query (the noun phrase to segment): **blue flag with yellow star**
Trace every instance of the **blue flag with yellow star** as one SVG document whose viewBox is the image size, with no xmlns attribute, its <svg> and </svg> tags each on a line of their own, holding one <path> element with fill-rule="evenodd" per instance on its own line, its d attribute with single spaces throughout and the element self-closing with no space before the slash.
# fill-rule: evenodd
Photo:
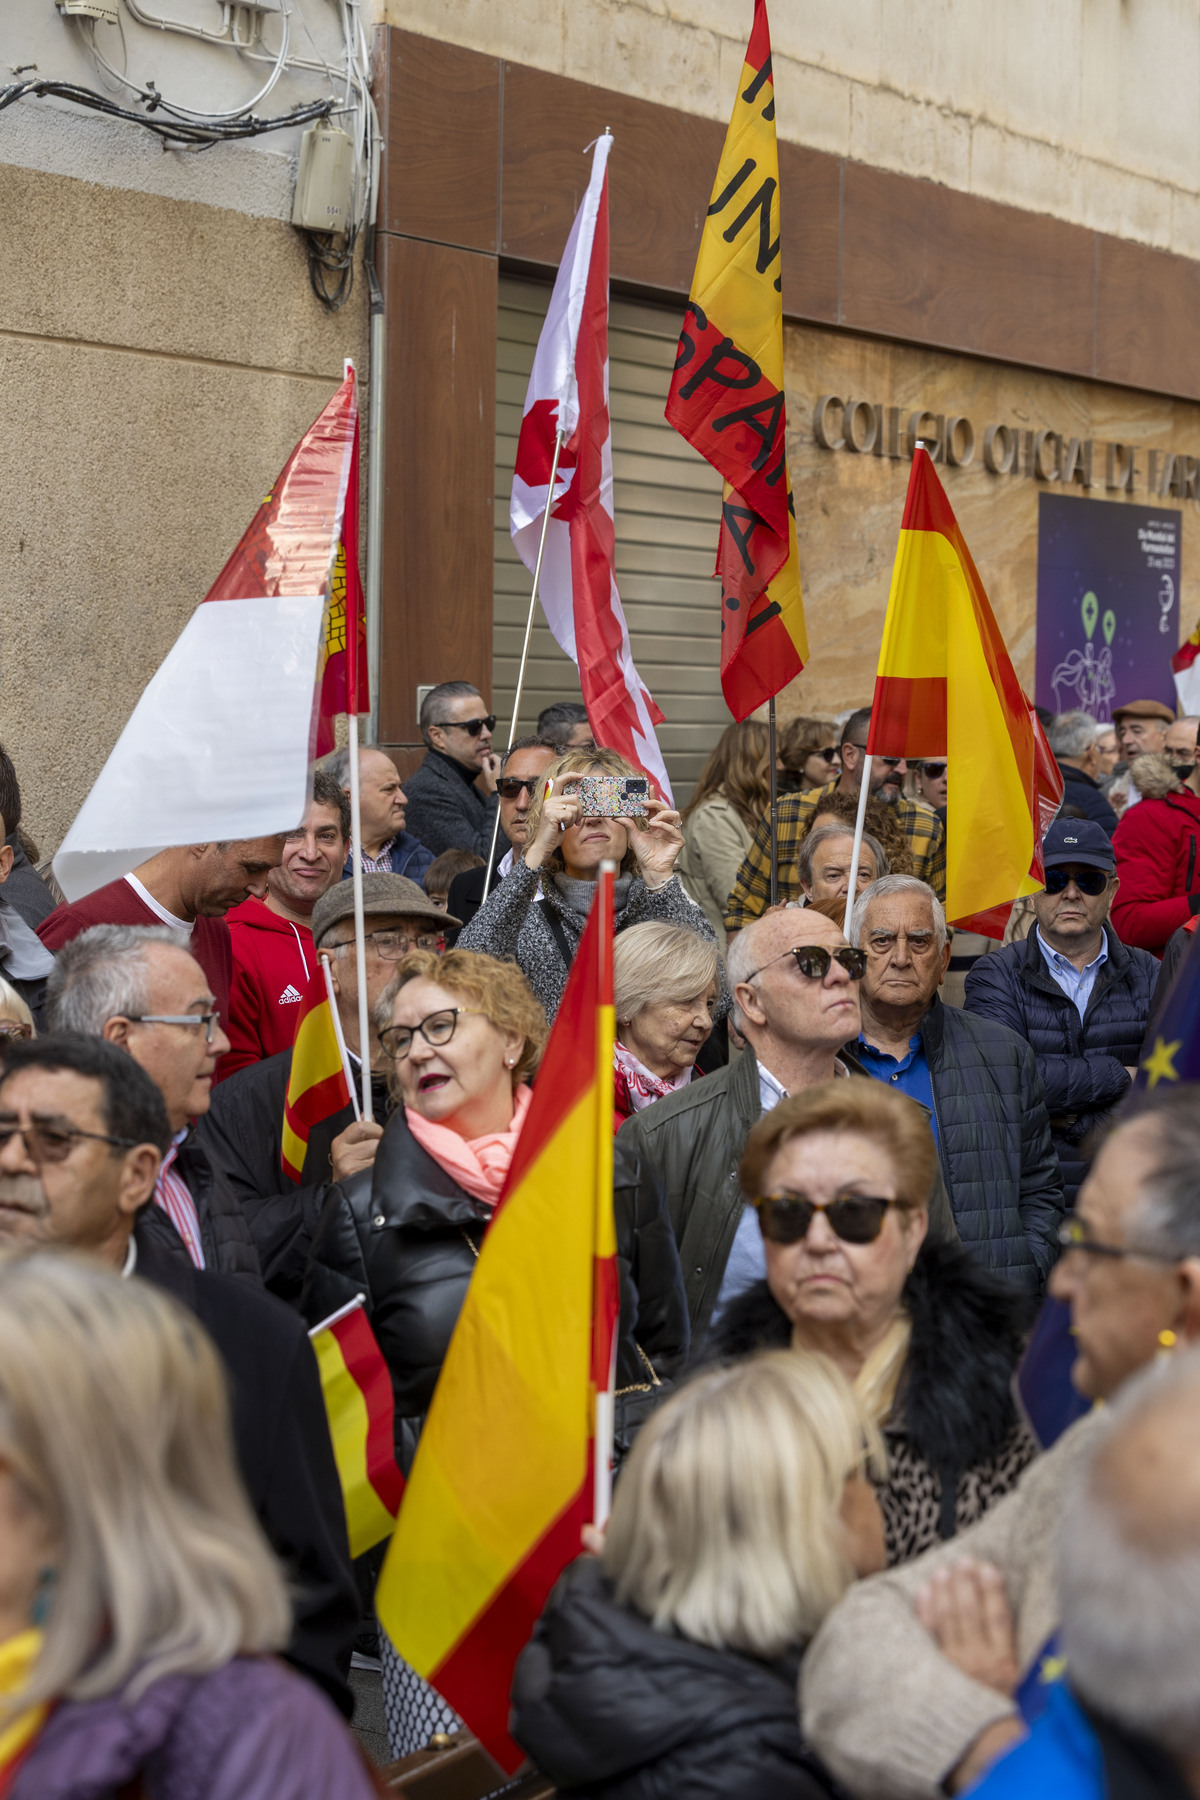
<svg viewBox="0 0 1200 1800">
<path fill-rule="evenodd" d="M 1144 1050 L 1134 1087 L 1139 1090 L 1152 1090 L 1161 1082 L 1200 1081 L 1200 931 L 1196 931 L 1181 964 L 1154 1032 L 1152 1041 Z"/>
</svg>

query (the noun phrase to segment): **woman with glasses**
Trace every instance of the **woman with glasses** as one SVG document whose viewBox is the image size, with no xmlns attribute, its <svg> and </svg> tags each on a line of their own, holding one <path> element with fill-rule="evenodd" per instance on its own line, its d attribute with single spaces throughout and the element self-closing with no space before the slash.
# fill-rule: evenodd
<svg viewBox="0 0 1200 1800">
<path fill-rule="evenodd" d="M 725 945 L 724 913 L 729 894 L 769 802 L 768 731 L 760 721 L 750 720 L 727 727 L 704 766 L 691 799 L 681 818 L 685 844 L 678 861 L 679 875 L 688 893 L 704 912 L 723 950 Z"/>
<path fill-rule="evenodd" d="M 805 792 L 823 788 L 841 774 L 840 734 L 835 723 L 829 719 L 800 716 L 790 720 L 780 731 L 777 744 L 777 766 L 779 789 L 785 792 Z"/>
<path fill-rule="evenodd" d="M 744 1195 L 757 1212 L 766 1257 L 767 1277 L 728 1304 L 714 1332 L 714 1350 L 726 1359 L 784 1345 L 829 1356 L 843 1372 L 886 1439 L 889 1471 L 877 1488 L 885 1522 L 888 1564 L 903 1562 L 972 1523 L 1014 1486 L 1037 1446 L 1016 1412 L 1009 1387 L 1022 1345 L 1025 1310 L 1020 1299 L 999 1288 L 960 1247 L 927 1242 L 928 1202 L 937 1153 L 924 1111 L 906 1096 L 864 1081 L 838 1079 L 784 1099 L 752 1129 L 738 1170 Z"/>
<path fill-rule="evenodd" d="M 826 1358 L 779 1352 L 701 1375 L 661 1407 L 642 1433 L 617 1486 L 602 1557 L 581 1557 L 560 1580 L 517 1667 L 512 1696 L 513 1736 L 564 1793 L 585 1793 L 593 1800 L 710 1800 L 831 1800 L 842 1793 L 801 1738 L 796 1695 L 805 1645 L 853 1581 L 883 1567 L 882 1520 L 866 1473 L 880 1477 L 885 1462 L 878 1433 L 846 1380 Z"/>
<path fill-rule="evenodd" d="M 457 948 L 443 956 L 418 951 L 401 960 L 375 1011 L 380 1040 L 392 1064 L 390 1081 L 397 1104 L 380 1142 L 374 1166 L 331 1188 L 314 1242 L 302 1305 L 312 1325 L 362 1293 L 393 1382 L 397 1458 L 407 1473 L 489 1221 L 502 1189 L 532 1096 L 529 1085 L 547 1037 L 545 1014 L 517 966 Z M 613 1165 L 621 1304 L 616 1384 L 618 1449 L 626 1446 L 655 1394 L 681 1365 L 688 1348 L 687 1310 L 679 1261 L 661 1193 L 643 1167 L 621 1149 Z M 445 1720 L 436 1699 L 385 1646 L 385 1692 L 393 1754 L 421 1748 Z"/>
<path fill-rule="evenodd" d="M 585 816 L 578 792 L 580 779 L 594 775 L 646 780 L 617 752 L 599 747 L 570 750 L 548 765 L 529 813 L 525 842 L 519 858 L 459 936 L 458 947 L 516 961 L 552 1023 L 562 997 L 569 969 L 590 912 L 602 861 L 619 864 L 614 896 L 616 932 L 655 918 L 687 927 L 712 940 L 716 934 L 676 877 L 675 866 L 684 844 L 678 813 L 657 798 L 644 799 L 644 815 Z"/>
</svg>

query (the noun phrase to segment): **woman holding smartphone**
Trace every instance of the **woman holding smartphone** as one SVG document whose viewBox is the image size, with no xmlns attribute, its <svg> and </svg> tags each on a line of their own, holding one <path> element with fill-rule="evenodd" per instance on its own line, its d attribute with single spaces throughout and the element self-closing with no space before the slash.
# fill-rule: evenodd
<svg viewBox="0 0 1200 1800">
<path fill-rule="evenodd" d="M 581 777 L 604 776 L 645 779 L 615 751 L 598 747 L 569 750 L 549 765 L 530 811 L 524 853 L 460 935 L 458 947 L 516 960 L 552 1022 L 563 994 L 568 970 L 585 927 L 602 861 L 611 860 L 620 867 L 615 886 L 615 928 L 618 933 L 648 919 L 680 924 L 715 942 L 713 929 L 699 908 L 689 899 L 674 869 L 684 843 L 679 814 L 658 799 L 646 799 L 644 816 L 584 816 L 576 791 Z"/>
</svg>

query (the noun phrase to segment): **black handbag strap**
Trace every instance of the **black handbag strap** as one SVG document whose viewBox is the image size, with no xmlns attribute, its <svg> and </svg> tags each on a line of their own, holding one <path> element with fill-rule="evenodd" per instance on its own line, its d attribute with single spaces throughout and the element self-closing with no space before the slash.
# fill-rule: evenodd
<svg viewBox="0 0 1200 1800">
<path fill-rule="evenodd" d="M 572 967 L 574 953 L 561 918 L 544 898 L 541 904 L 546 923 L 555 940 L 567 969 Z"/>
</svg>

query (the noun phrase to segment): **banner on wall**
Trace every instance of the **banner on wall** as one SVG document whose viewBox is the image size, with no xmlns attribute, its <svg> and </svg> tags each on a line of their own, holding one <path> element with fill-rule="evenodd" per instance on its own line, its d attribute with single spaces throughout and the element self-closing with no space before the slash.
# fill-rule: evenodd
<svg viewBox="0 0 1200 1800">
<path fill-rule="evenodd" d="M 1036 686 L 1037 703 L 1056 712 L 1081 709 L 1103 722 L 1110 722 L 1112 707 L 1132 699 L 1156 699 L 1175 706 L 1172 659 L 1178 644 L 1181 512 L 1053 494 L 1039 495 Z"/>
</svg>

